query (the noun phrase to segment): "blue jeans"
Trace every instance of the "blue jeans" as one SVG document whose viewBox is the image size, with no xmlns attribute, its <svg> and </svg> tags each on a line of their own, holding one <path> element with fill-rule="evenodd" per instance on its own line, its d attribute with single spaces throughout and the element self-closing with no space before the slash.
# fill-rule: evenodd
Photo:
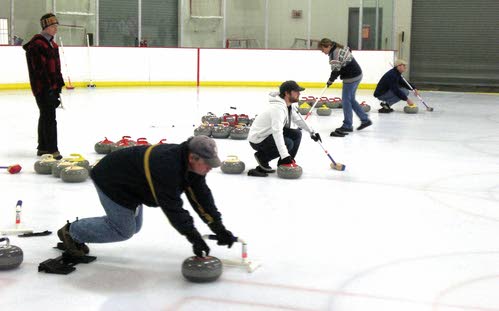
<svg viewBox="0 0 499 311">
<path fill-rule="evenodd" d="M 81 219 L 72 223 L 70 227 L 70 236 L 78 243 L 107 243 L 127 240 L 140 231 L 142 225 L 143 215 L 143 208 L 140 204 L 135 211 L 120 205 L 114 202 L 107 196 L 96 186 L 96 189 L 101 203 L 106 213 L 106 216 Z"/>
<path fill-rule="evenodd" d="M 274 159 L 279 157 L 280 155 L 272 135 L 270 135 L 260 143 L 256 144 L 250 142 L 251 147 L 259 153 L 259 159 L 265 162 L 269 162 Z M 283 133 L 285 144 L 290 155 L 294 159 L 298 151 L 301 141 L 302 135 L 302 131 L 298 129 L 284 128 Z"/>
<path fill-rule="evenodd" d="M 386 93 L 378 97 L 379 100 L 383 102 L 384 102 L 390 106 L 391 106 L 401 100 L 403 100 L 397 96 L 397 94 L 396 96 L 392 90 L 388 90 Z M 402 92 L 407 96 L 409 95 L 409 90 L 405 88 L 401 87 L 400 90 Z"/>
<path fill-rule="evenodd" d="M 342 106 L 344 115 L 344 119 L 342 127 L 349 129 L 353 129 L 353 125 L 352 120 L 353 115 L 352 110 L 359 117 L 362 123 L 369 121 L 368 115 L 364 111 L 355 98 L 357 88 L 361 80 L 359 80 L 351 83 L 343 83 L 342 92 Z"/>
</svg>

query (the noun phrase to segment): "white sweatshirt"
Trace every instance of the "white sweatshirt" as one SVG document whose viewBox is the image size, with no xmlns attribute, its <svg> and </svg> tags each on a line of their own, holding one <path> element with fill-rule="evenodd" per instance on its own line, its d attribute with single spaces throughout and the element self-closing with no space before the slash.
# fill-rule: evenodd
<svg viewBox="0 0 499 311">
<path fill-rule="evenodd" d="M 269 100 L 270 106 L 263 112 L 257 115 L 250 128 L 248 139 L 251 143 L 257 144 L 261 142 L 270 135 L 273 135 L 274 140 L 280 155 L 281 160 L 282 159 L 289 156 L 289 154 L 285 144 L 283 133 L 283 129 L 289 122 L 288 117 L 289 112 L 285 101 L 280 97 L 278 92 L 273 92 L 269 94 Z M 310 133 L 312 133 L 312 131 L 304 121 L 300 117 L 297 113 L 297 104 L 293 103 L 291 110 L 291 122 Z"/>
</svg>

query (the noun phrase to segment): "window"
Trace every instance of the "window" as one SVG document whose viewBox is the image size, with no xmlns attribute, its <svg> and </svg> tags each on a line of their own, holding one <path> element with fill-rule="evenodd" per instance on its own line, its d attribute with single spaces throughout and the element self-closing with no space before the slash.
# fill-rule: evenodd
<svg viewBox="0 0 499 311">
<path fill-rule="evenodd" d="M 8 21 L 8 19 L 0 18 L 0 45 L 8 45 L 9 43 Z"/>
</svg>

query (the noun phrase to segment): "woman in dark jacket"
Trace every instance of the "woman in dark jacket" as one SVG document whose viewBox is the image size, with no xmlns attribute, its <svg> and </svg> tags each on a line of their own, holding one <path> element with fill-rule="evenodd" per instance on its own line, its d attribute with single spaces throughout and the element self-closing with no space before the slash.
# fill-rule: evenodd
<svg viewBox="0 0 499 311">
<path fill-rule="evenodd" d="M 343 136 L 349 132 L 353 131 L 352 119 L 353 115 L 352 110 L 360 118 L 361 124 L 356 130 L 361 130 L 373 124 L 355 98 L 357 88 L 362 78 L 362 71 L 352 54 L 350 48 L 337 43 L 327 38 L 323 38 L 319 43 L 319 49 L 325 54 L 329 56 L 329 63 L 331 67 L 331 73 L 327 83 L 328 88 L 338 77 L 343 81 L 342 96 L 342 104 L 344 116 L 344 120 L 342 126 L 331 132 L 331 136 Z"/>
</svg>

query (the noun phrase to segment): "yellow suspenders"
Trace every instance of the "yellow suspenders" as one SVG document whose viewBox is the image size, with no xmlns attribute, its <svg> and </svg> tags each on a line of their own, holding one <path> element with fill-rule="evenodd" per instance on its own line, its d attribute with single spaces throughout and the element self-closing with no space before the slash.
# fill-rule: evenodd
<svg viewBox="0 0 499 311">
<path fill-rule="evenodd" d="M 150 154 L 152 150 L 156 145 L 150 145 L 152 146 L 148 147 L 145 153 L 144 158 L 144 166 L 146 178 L 148 182 L 151 192 L 156 203 L 157 204 L 159 205 L 154 186 L 152 181 L 150 169 L 149 160 Z"/>
<path fill-rule="evenodd" d="M 159 207 L 159 203 L 156 194 L 151 175 L 149 161 L 150 154 L 152 150 L 156 145 L 151 145 L 146 151 L 144 157 L 144 166 L 146 178 L 148 182 L 151 192 L 156 203 Z M 212 223 L 214 220 L 212 216 L 207 213 L 198 201 L 190 186 L 186 190 L 192 199 L 196 206 L 201 216 L 206 220 L 208 224 Z"/>
</svg>

